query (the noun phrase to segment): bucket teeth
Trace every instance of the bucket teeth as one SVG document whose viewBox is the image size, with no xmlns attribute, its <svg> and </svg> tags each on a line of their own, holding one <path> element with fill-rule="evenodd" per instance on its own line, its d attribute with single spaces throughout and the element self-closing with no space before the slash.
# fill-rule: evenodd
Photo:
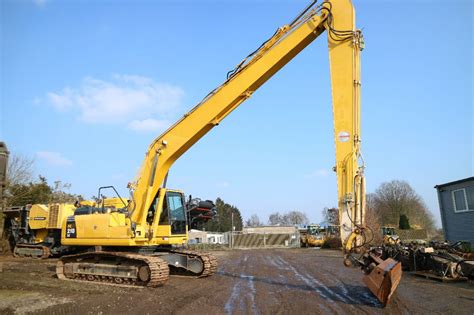
<svg viewBox="0 0 474 315">
<path fill-rule="evenodd" d="M 388 258 L 373 268 L 373 269 L 368 275 L 364 276 L 363 281 L 369 289 L 378 299 L 384 306 L 389 302 L 399 283 L 401 279 L 402 274 L 401 263 L 396 261 L 392 258 Z"/>
</svg>

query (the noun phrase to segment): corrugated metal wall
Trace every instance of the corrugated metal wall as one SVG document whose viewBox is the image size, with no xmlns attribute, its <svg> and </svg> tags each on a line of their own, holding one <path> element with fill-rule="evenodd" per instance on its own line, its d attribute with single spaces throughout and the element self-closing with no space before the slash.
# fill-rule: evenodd
<svg viewBox="0 0 474 315">
<path fill-rule="evenodd" d="M 233 241 L 234 239 L 233 246 L 235 248 L 253 248 L 276 247 L 299 247 L 299 237 L 298 233 L 290 234 L 256 234 L 234 234 Z"/>
</svg>

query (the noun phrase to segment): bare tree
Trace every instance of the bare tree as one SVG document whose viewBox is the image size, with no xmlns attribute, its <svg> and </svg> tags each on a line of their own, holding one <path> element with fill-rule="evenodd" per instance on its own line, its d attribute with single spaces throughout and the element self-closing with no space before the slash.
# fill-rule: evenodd
<svg viewBox="0 0 474 315">
<path fill-rule="evenodd" d="M 339 225 L 339 212 L 337 208 L 324 208 L 322 212 L 324 220 L 328 222 L 328 224 L 333 225 Z"/>
<path fill-rule="evenodd" d="M 33 177 L 34 159 L 23 155 L 15 154 L 11 154 L 9 158 L 6 185 L 7 196 L 6 201 L 6 205 L 23 205 L 27 203 L 68 203 L 83 199 L 82 196 L 65 192 L 71 188 L 71 184 L 55 181 L 53 186 L 48 185 L 46 178 L 39 176 L 39 181 Z"/>
<path fill-rule="evenodd" d="M 409 219 L 411 224 L 426 229 L 429 233 L 434 231 L 435 226 L 433 217 L 422 199 L 406 181 L 394 180 L 393 181 L 382 183 L 373 196 L 373 201 L 374 212 L 379 216 L 380 224 L 387 225 L 398 226 L 400 217 L 402 215 L 406 215 Z"/>
<path fill-rule="evenodd" d="M 62 181 L 57 180 L 51 188 L 52 188 L 51 198 L 50 202 L 55 203 L 70 203 L 74 202 L 78 200 L 83 200 L 82 196 L 73 194 L 66 192 L 66 191 L 70 189 L 72 185 L 69 183 L 62 183 Z"/>
<path fill-rule="evenodd" d="M 269 215 L 268 224 L 271 225 L 277 225 L 282 224 L 283 220 L 283 216 L 278 212 L 276 212 Z"/>
<path fill-rule="evenodd" d="M 382 214 L 378 211 L 377 204 L 375 198 L 376 198 L 375 194 L 371 193 L 366 195 L 366 207 L 365 222 L 367 227 L 369 227 L 373 235 L 373 242 L 376 244 L 381 244 L 383 239 L 381 230 L 382 226 L 381 219 Z"/>
<path fill-rule="evenodd" d="M 268 221 L 269 225 L 291 225 L 308 224 L 309 220 L 306 214 L 300 211 L 294 210 L 295 211 L 290 211 L 286 213 L 281 214 L 277 212 L 270 214 Z"/>
<path fill-rule="evenodd" d="M 283 216 L 283 221 L 285 224 L 292 225 L 309 224 L 309 220 L 306 214 L 302 212 L 295 210 L 289 212 Z"/>
<path fill-rule="evenodd" d="M 247 220 L 246 221 L 246 226 L 249 227 L 254 227 L 260 226 L 264 225 L 262 224 L 258 215 L 254 214 Z"/>
<path fill-rule="evenodd" d="M 10 154 L 8 163 L 7 180 L 7 186 L 17 185 L 22 184 L 27 184 L 33 180 L 33 169 L 34 159 L 22 155 L 16 154 Z"/>
</svg>

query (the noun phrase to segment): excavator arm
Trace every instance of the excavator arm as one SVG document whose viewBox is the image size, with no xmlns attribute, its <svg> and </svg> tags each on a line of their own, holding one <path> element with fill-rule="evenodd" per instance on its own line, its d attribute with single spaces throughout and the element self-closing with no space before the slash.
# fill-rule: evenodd
<svg viewBox="0 0 474 315">
<path fill-rule="evenodd" d="M 340 233 L 346 257 L 345 261 L 346 265 L 354 264 L 362 266 L 370 274 L 379 263 L 368 255 L 362 256 L 361 250 L 367 241 L 367 230 L 364 224 L 365 204 L 365 187 L 363 158 L 361 154 L 360 111 L 360 52 L 364 46 L 362 34 L 355 26 L 355 13 L 350 0 L 330 0 L 317 5 L 315 0 L 291 23 L 279 28 L 274 35 L 228 73 L 226 81 L 207 95 L 204 99 L 167 130 L 153 141 L 149 147 L 136 180 L 129 184 L 132 194 L 129 210 L 131 219 L 136 225 L 147 226 L 147 213 L 158 198 L 162 199 L 159 193 L 160 187 L 165 187 L 168 172 L 173 163 L 194 144 L 248 98 L 263 84 L 313 41 L 326 31 L 328 39 L 332 93 L 336 161 L 334 169 L 337 174 L 338 202 L 340 216 Z M 398 284 L 399 278 L 391 280 L 387 293 L 381 298 L 377 286 L 372 290 L 384 304 Z M 157 220 L 156 218 L 149 233 L 156 234 Z M 392 276 L 389 269 L 386 276 Z M 155 217 L 160 218 L 159 212 Z"/>
</svg>

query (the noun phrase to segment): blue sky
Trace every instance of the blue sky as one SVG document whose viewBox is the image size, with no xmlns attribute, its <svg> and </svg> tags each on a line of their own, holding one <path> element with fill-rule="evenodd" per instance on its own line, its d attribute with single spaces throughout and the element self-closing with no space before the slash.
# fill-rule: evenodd
<svg viewBox="0 0 474 315">
<path fill-rule="evenodd" d="M 309 1 L 170 1 L 62 1 L 56 0 L 16 1 L 2 0 L 1 5 L 1 86 L 0 138 L 6 142 L 13 153 L 35 157 L 35 173 L 45 175 L 49 181 L 59 180 L 73 184 L 71 191 L 89 197 L 95 194 L 98 186 L 114 184 L 125 195 L 127 182 L 133 179 L 150 141 L 215 87 L 224 81 L 226 73 L 271 35 L 277 27 L 290 22 Z M 368 192 L 373 191 L 380 183 L 394 179 L 407 180 L 423 198 L 439 223 L 439 212 L 434 185 L 474 175 L 473 51 L 473 1 L 467 0 L 443 1 L 374 1 L 355 1 L 358 25 L 364 32 L 366 44 L 362 57 L 362 128 L 363 150 L 367 165 Z M 256 212 L 265 222 L 270 212 L 296 210 L 305 211 L 313 222 L 321 221 L 321 209 L 337 205 L 336 178 L 331 169 L 334 164 L 334 148 L 326 35 L 322 35 L 217 127 L 199 142 L 172 167 L 168 186 L 207 199 L 221 198 L 239 207 L 245 218 Z"/>
</svg>

